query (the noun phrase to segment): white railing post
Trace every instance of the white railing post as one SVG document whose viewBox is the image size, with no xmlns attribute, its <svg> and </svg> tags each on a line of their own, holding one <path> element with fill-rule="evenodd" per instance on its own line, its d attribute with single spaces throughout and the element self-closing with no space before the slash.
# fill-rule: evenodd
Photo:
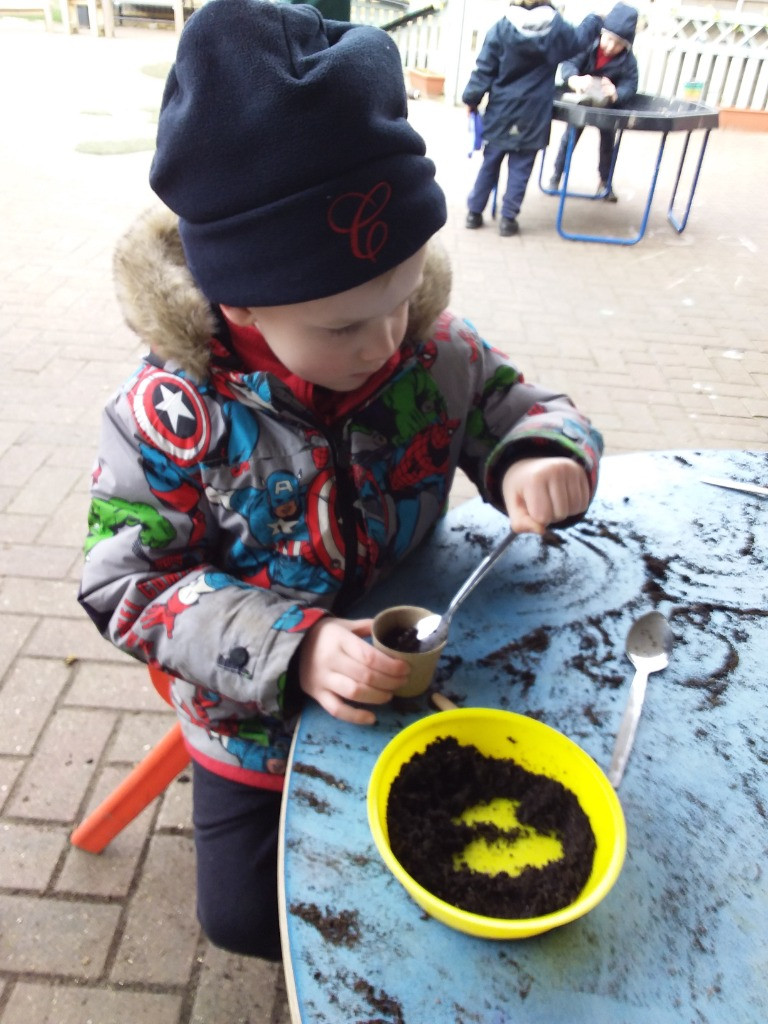
<svg viewBox="0 0 768 1024">
<path fill-rule="evenodd" d="M 728 13 L 705 7 L 683 6 L 672 8 L 665 4 L 636 0 L 645 25 L 636 36 L 635 49 L 640 69 L 640 91 L 668 98 L 685 98 L 687 83 L 702 82 L 701 100 L 709 105 L 768 110 L 768 19 L 739 9 Z M 489 27 L 504 14 L 509 0 L 447 0 L 437 12 L 411 21 L 392 32 L 406 70 L 420 67 L 445 75 L 445 94 L 448 101 L 457 104 Z M 562 12 L 568 20 L 578 23 L 591 6 L 586 0 L 568 0 Z M 357 0 L 361 11 L 364 2 Z"/>
</svg>

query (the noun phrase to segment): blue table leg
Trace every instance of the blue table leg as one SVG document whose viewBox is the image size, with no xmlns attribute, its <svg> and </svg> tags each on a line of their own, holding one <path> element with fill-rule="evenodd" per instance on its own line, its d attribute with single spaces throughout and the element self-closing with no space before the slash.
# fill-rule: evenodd
<svg viewBox="0 0 768 1024">
<path fill-rule="evenodd" d="M 544 172 L 547 149 L 547 146 L 541 151 L 541 155 L 538 180 L 539 189 L 544 193 L 551 196 L 558 195 L 560 194 L 560 190 L 551 188 L 546 184 L 544 182 Z"/>
<path fill-rule="evenodd" d="M 667 213 L 668 220 L 679 234 L 683 232 L 687 224 L 699 176 L 711 129 L 707 129 L 704 135 L 696 168 L 693 178 L 690 192 L 682 221 L 678 221 L 673 210 L 675 200 L 692 132 L 688 131 L 681 156 L 677 174 Z"/>
<path fill-rule="evenodd" d="M 566 129 L 568 136 L 562 186 L 556 189 L 550 188 L 543 179 L 546 153 L 546 149 L 542 151 L 538 182 L 540 190 L 548 195 L 560 195 L 564 192 L 572 198 L 581 198 L 593 200 L 603 199 L 608 193 L 612 184 L 614 170 L 623 133 L 623 129 L 619 129 L 616 136 L 616 140 L 613 150 L 609 173 L 605 189 L 593 193 L 569 191 L 567 187 L 572 155 L 575 144 L 575 127 L 569 125 Z"/>
<path fill-rule="evenodd" d="M 576 128 L 570 124 L 567 128 L 567 146 L 561 188 L 553 189 L 543 183 L 543 177 L 546 149 L 542 153 L 539 175 L 539 187 L 545 194 L 561 196 L 561 207 L 566 194 L 574 198 L 596 198 L 600 196 L 584 193 L 568 192 L 568 182 L 573 151 L 575 146 Z"/>
<path fill-rule="evenodd" d="M 640 227 L 635 237 L 623 237 L 604 235 L 596 235 L 568 232 L 562 226 L 570 159 L 572 145 L 570 139 L 566 160 L 564 181 L 558 211 L 556 224 L 559 235 L 565 239 L 593 242 L 601 242 L 610 244 L 627 246 L 635 244 L 641 240 L 645 232 L 658 178 L 659 171 L 668 133 L 663 132 L 655 166 Z M 597 195 L 588 198 L 597 198 L 606 193 L 601 193 Z"/>
</svg>

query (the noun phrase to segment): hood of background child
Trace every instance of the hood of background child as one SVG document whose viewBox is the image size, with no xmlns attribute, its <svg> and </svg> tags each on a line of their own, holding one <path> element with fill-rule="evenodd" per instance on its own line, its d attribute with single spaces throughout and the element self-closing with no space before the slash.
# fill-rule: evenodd
<svg viewBox="0 0 768 1024">
<path fill-rule="evenodd" d="M 557 13 L 551 5 L 550 0 L 515 0 L 508 9 L 505 16 L 517 31 L 528 36 L 535 35 L 548 31 Z"/>
<path fill-rule="evenodd" d="M 149 183 L 157 194 L 179 217 L 179 231 L 189 269 L 210 302 L 235 306 L 286 305 L 325 297 L 351 289 L 388 271 L 417 252 L 446 222 L 445 198 L 435 179 L 435 165 L 426 157 L 424 139 L 407 123 L 407 101 L 400 55 L 390 36 L 378 28 L 324 20 L 315 8 L 249 0 L 228 0 L 204 5 L 188 20 L 164 92 Z"/>
<path fill-rule="evenodd" d="M 638 11 L 634 8 L 623 3 L 617 3 L 609 12 L 604 19 L 603 28 L 615 36 L 630 49 L 634 41 L 637 27 Z"/>
</svg>

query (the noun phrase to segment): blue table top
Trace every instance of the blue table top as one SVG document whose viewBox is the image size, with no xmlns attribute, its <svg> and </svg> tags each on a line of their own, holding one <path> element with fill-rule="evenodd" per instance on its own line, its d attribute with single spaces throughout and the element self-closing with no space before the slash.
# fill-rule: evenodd
<svg viewBox="0 0 768 1024">
<path fill-rule="evenodd" d="M 702 484 L 705 475 L 766 484 L 768 453 L 670 452 L 605 458 L 597 497 L 585 521 L 559 534 L 560 545 L 521 535 L 457 614 L 438 670 L 437 687 L 459 705 L 501 707 L 541 719 L 571 737 L 606 769 L 634 670 L 624 652 L 625 637 L 634 618 L 656 607 L 669 618 L 676 639 L 668 669 L 651 677 L 636 740 L 619 793 L 629 830 L 627 856 L 619 881 L 599 906 L 575 923 L 529 940 L 496 942 L 463 935 L 426 916 L 382 865 L 367 827 L 365 798 L 368 779 L 378 753 L 399 729 L 432 710 L 426 699 L 381 710 L 377 726 L 362 728 L 338 722 L 313 704 L 305 709 L 297 732 L 284 804 L 282 859 L 284 951 L 292 1016 L 305 1024 L 582 1024 L 751 1024 L 768 1019 L 768 865 L 768 735 L 765 621 L 768 611 L 766 499 Z M 403 601 L 443 610 L 457 587 L 507 526 L 504 517 L 476 499 L 452 511 L 424 548 L 365 600 L 363 614 Z"/>
</svg>

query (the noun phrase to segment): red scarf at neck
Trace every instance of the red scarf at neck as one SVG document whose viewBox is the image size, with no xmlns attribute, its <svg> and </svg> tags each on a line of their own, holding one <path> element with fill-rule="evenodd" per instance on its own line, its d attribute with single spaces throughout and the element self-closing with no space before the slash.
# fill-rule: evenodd
<svg viewBox="0 0 768 1024">
<path fill-rule="evenodd" d="M 595 63 L 595 70 L 598 71 L 602 69 L 612 59 L 603 51 L 602 47 L 598 47 Z"/>
<path fill-rule="evenodd" d="M 390 376 L 401 360 L 401 352 L 399 348 L 382 368 L 373 375 L 359 388 L 349 392 L 336 392 L 310 383 L 290 372 L 276 357 L 257 328 L 253 326 L 239 327 L 227 319 L 233 349 L 244 373 L 266 372 L 274 375 L 286 384 L 301 404 L 324 422 L 329 424 L 342 417 L 373 393 Z"/>
</svg>

